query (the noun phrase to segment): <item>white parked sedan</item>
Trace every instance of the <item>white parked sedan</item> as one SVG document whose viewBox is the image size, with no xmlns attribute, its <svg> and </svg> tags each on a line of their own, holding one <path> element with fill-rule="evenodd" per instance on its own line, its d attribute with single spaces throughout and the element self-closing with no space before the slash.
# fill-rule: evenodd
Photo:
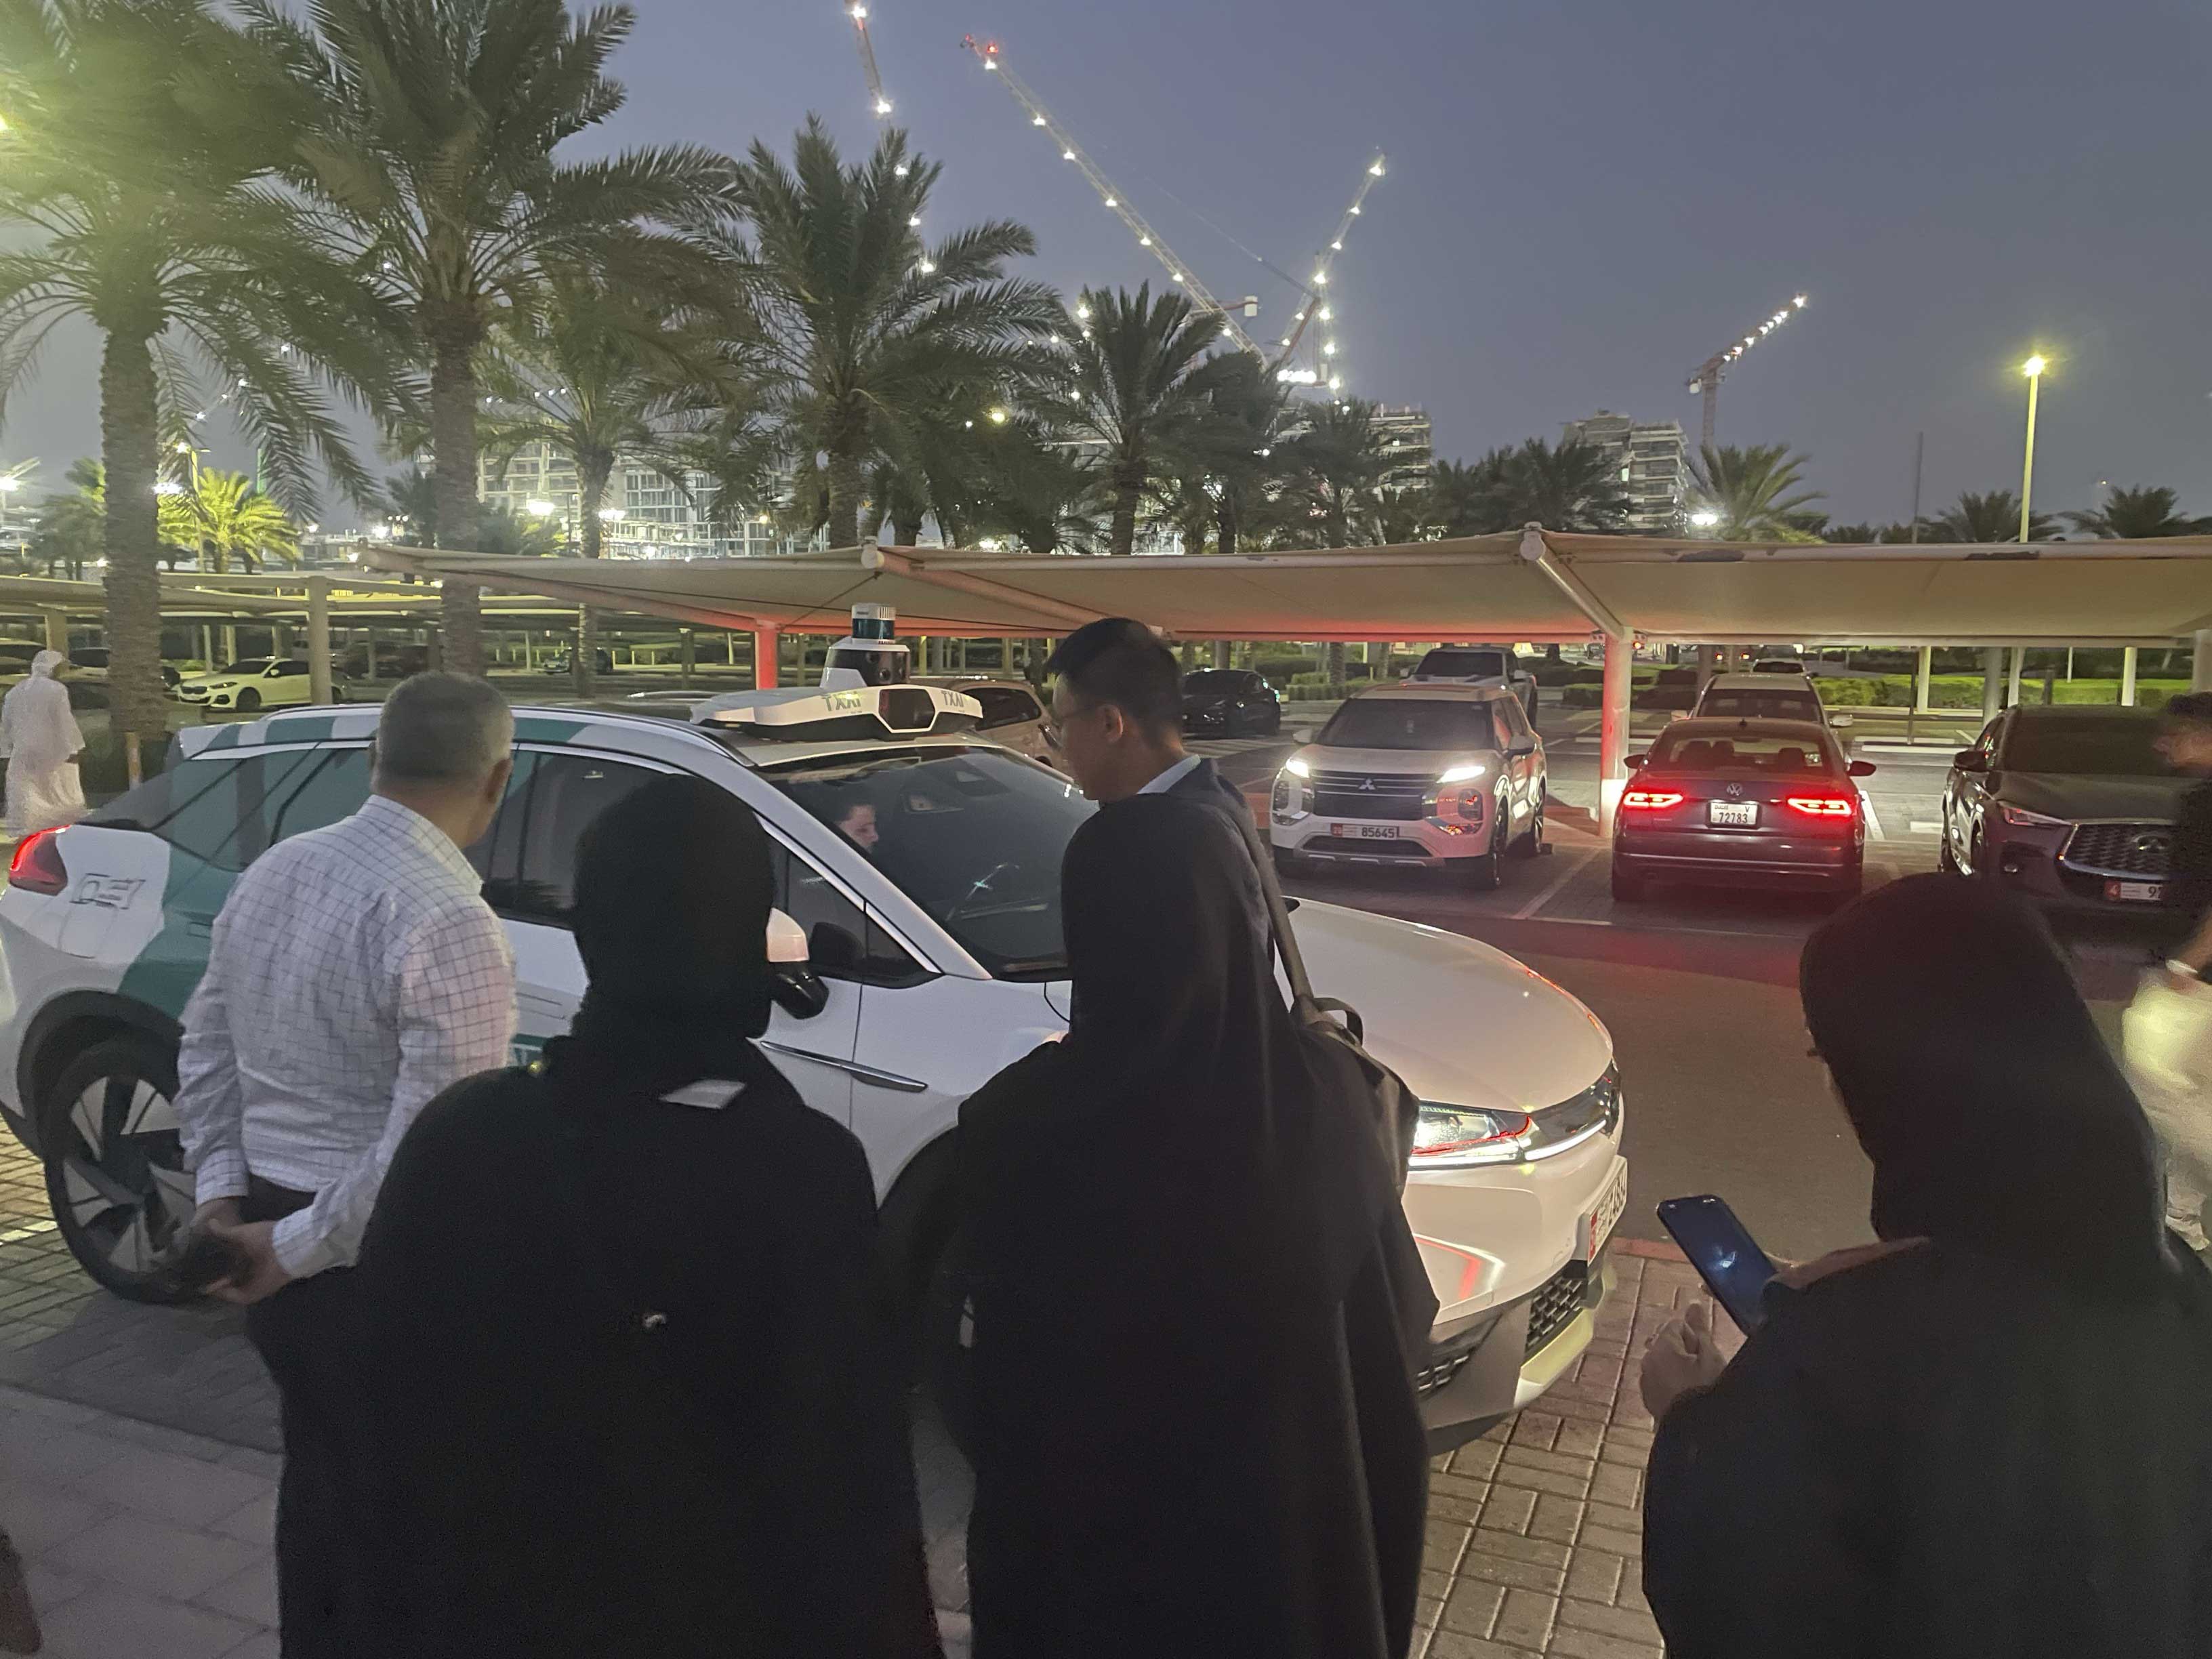
<svg viewBox="0 0 2212 1659">
<path fill-rule="evenodd" d="M 1059 908 L 1059 870 L 1066 843 L 1091 810 L 1063 776 L 981 738 L 975 702 L 949 690 L 896 684 L 857 691 L 716 698 L 684 720 L 590 708 L 518 709 L 515 781 L 492 830 L 471 854 L 515 949 L 524 1049 L 565 1030 L 586 982 L 565 920 L 580 835 L 605 805 L 654 775 L 688 771 L 729 790 L 757 811 L 773 842 L 787 975 L 764 1043 L 809 1103 L 852 1127 L 870 1157 L 900 1282 L 919 1300 L 955 1224 L 951 1130 L 963 1098 L 1006 1063 L 1065 1029 L 1069 1000 Z M 0 1107 L 42 1160 L 63 1236 L 91 1273 L 125 1295 L 160 1297 L 159 1260 L 192 1209 L 172 1109 L 179 1015 L 204 964 L 209 927 L 237 872 L 274 842 L 343 817 L 363 799 L 376 708 L 306 709 L 182 733 L 183 758 L 80 824 L 23 843 L 0 904 Z M 1620 1092 L 1608 1035 L 1577 1000 L 1512 959 L 1463 937 L 1310 902 L 1297 920 L 1316 988 L 1361 1007 L 1369 1045 L 1426 1101 L 1405 1201 L 1441 1305 L 1422 1390 L 1435 1444 L 1452 1445 L 1542 1391 L 1585 1346 L 1606 1285 L 1604 1248 L 1626 1196 Z"/>
</svg>

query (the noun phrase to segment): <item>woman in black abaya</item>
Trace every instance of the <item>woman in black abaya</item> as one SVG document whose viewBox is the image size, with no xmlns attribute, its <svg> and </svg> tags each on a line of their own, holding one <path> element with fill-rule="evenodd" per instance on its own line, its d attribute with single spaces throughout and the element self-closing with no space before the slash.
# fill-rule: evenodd
<svg viewBox="0 0 2212 1659">
<path fill-rule="evenodd" d="M 433 1101 L 408 1133 L 382 1188 L 361 1258 L 374 1312 L 378 1508 L 386 1552 L 389 1652 L 412 1659 L 787 1657 L 926 1659 L 938 1653 L 893 1346 L 870 1296 L 876 1207 L 863 1152 L 847 1129 L 808 1108 L 753 1044 L 769 1013 L 764 935 L 773 884 L 766 838 L 744 805 L 696 778 L 652 782 L 610 807 L 584 837 L 572 921 L 590 987 L 568 1036 L 549 1044 L 542 1065 L 477 1077 Z"/>
<path fill-rule="evenodd" d="M 1805 950 L 1801 981 L 1808 1024 L 1874 1171 L 1873 1230 L 1882 1242 L 1792 1272 L 1796 1287 L 1769 1290 L 1767 1321 L 1725 1367 L 1704 1354 L 1708 1379 L 1669 1405 L 1654 1375 L 1683 1368 L 1680 1329 L 1661 1331 L 1645 1369 L 1646 1395 L 1660 1416 L 1646 1496 L 1645 1591 L 1674 1659 L 2197 1659 L 2212 1651 L 2212 1277 L 2165 1231 L 2152 1136 L 2039 917 L 1991 884 L 1929 875 L 1891 884 L 1824 927 Z"/>
<path fill-rule="evenodd" d="M 1422 1544 L 1426 1453 L 1408 1363 L 1424 1346 L 1434 1307 L 1369 1108 L 1313 1076 L 1273 978 L 1253 863 L 1231 819 L 1212 803 L 1164 793 L 1105 805 L 1069 845 L 1061 887 L 1075 1006 L 1071 1030 L 995 1078 L 963 1108 L 962 1155 L 974 1278 L 976 1482 L 969 1553 L 977 1659 L 1266 1655 L 1271 1659 L 1379 1659 L 1407 1650 Z"/>
</svg>

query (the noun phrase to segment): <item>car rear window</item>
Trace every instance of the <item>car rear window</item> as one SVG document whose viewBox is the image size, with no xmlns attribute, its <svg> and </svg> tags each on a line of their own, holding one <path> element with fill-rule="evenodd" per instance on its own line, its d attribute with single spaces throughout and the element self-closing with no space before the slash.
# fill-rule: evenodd
<svg viewBox="0 0 2212 1659">
<path fill-rule="evenodd" d="M 2163 776 L 2172 773 L 2155 750 L 2157 722 L 2151 719 L 2130 720 L 2106 717 L 2060 718 L 2018 719 L 2005 742 L 1999 763 L 2002 769 L 2040 773 L 2099 775 Z"/>
<path fill-rule="evenodd" d="M 1821 707 L 1815 695 L 1778 688 L 1774 690 L 1712 690 L 1697 708 L 1700 717 L 1747 719 L 1798 720 L 1817 722 L 1822 719 Z"/>
<path fill-rule="evenodd" d="M 1460 678 L 1503 677 L 1506 672 L 1505 654 L 1497 650 L 1440 649 L 1428 652 L 1415 672 L 1417 676 Z"/>
<path fill-rule="evenodd" d="M 1183 685 L 1186 691 L 1236 691 L 1244 689 L 1249 683 L 1243 671 L 1224 670 L 1203 670 L 1192 672 L 1184 677 Z"/>
<path fill-rule="evenodd" d="M 1494 748 L 1497 744 L 1487 702 L 1450 702 L 1406 696 L 1354 699 L 1343 704 L 1323 728 L 1316 741 L 1324 746 L 1415 750 Z"/>
<path fill-rule="evenodd" d="M 1739 732 L 1718 736 L 1670 732 L 1662 735 L 1652 746 L 1646 769 L 1695 774 L 1712 773 L 1746 775 L 1808 775 L 1830 774 L 1840 769 L 1824 745 L 1806 738 Z"/>
</svg>

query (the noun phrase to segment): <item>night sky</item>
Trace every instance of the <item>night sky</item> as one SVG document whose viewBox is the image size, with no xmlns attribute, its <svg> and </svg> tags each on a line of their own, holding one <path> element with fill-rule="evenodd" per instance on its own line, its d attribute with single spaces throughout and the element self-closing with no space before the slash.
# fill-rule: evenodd
<svg viewBox="0 0 2212 1659">
<path fill-rule="evenodd" d="M 1440 455 L 1465 458 L 1604 408 L 1697 428 L 1686 372 L 1800 289 L 1811 307 L 1736 367 L 1722 394 L 1723 441 L 1785 441 L 1805 453 L 1838 520 L 1899 520 L 1908 510 L 1915 432 L 1926 432 L 1928 511 L 1968 489 L 2018 488 L 2026 354 L 2047 352 L 2035 502 L 2048 509 L 2090 505 L 2099 482 L 2172 483 L 2194 512 L 2212 513 L 2212 222 L 2203 191 L 2212 147 L 2212 10 L 2185 0 L 1801 3 L 1322 0 L 872 0 L 871 27 L 896 118 L 946 170 L 928 230 L 1000 215 L 1034 226 L 1042 247 L 1032 274 L 1069 289 L 1162 275 L 959 41 L 986 34 L 1218 295 L 1261 296 L 1261 339 L 1279 335 L 1295 296 L 1221 233 L 1297 271 L 1331 229 L 1375 149 L 1392 160 L 1332 279 L 1350 391 L 1431 410 Z M 811 108 L 856 148 L 873 131 L 842 0 L 638 0 L 639 28 L 615 65 L 632 99 L 593 147 L 685 139 L 739 150 L 758 136 L 781 149 Z M 96 442 L 90 337 L 65 343 L 0 435 L 0 459 L 43 455 L 45 486 Z"/>
</svg>

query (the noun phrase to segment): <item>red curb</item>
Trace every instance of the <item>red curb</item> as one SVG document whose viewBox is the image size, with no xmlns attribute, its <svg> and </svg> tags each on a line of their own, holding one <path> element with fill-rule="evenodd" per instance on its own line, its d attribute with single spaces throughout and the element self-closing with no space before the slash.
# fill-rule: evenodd
<svg viewBox="0 0 2212 1659">
<path fill-rule="evenodd" d="M 1624 1254 L 1653 1260 L 1686 1264 L 1688 1259 L 1680 1249 L 1670 1242 L 1651 1241 L 1631 1238 L 1621 1238 L 1613 1240 L 1611 1248 Z"/>
</svg>

